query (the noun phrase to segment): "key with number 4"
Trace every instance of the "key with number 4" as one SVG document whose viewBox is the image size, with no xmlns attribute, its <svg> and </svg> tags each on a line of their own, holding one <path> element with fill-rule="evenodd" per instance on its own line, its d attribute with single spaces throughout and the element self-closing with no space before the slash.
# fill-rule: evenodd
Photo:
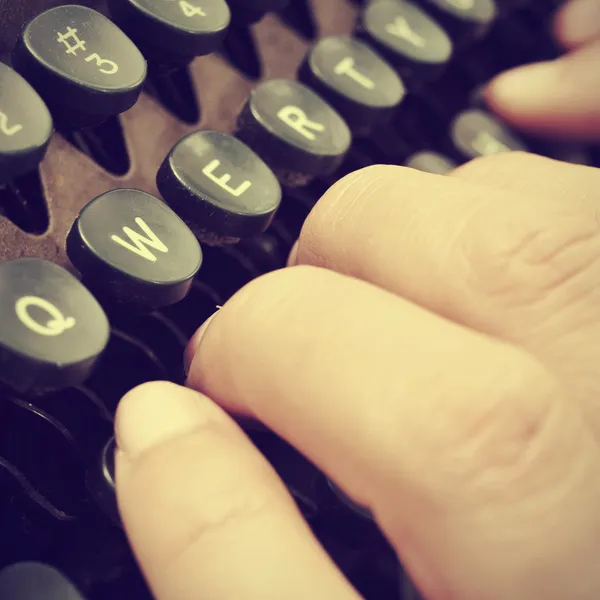
<svg viewBox="0 0 600 600">
<path fill-rule="evenodd" d="M 231 18 L 230 10 L 225 0 L 111 0 L 110 5 L 111 15 L 115 18 L 115 22 L 123 29 L 149 59 L 163 64 L 168 63 L 188 62 L 195 57 L 211 53 L 218 49 L 228 30 Z"/>
<path fill-rule="evenodd" d="M 148 193 L 133 189 L 117 189 L 101 195 L 87 205 L 78 216 L 67 237 L 67 252 L 71 261 L 80 272 L 85 283 L 100 296 L 109 297 L 118 302 L 146 308 L 154 308 L 173 304 L 185 297 L 202 262 L 202 251 L 194 235 L 181 219 L 163 202 Z"/>
<path fill-rule="evenodd" d="M 100 305 L 85 287 L 67 271 L 53 263 L 39 259 L 25 258 L 0 264 L 0 312 L 2 323 L 0 330 L 0 380 L 19 391 L 27 392 L 61 388 L 80 383 L 86 379 L 99 356 L 108 342 L 109 328 L 107 319 Z"/>
<path fill-rule="evenodd" d="M 137 100 L 145 80 L 147 69 L 145 59 L 130 39 L 115 25 L 101 14 L 84 6 L 66 5 L 47 10 L 36 17 L 26 25 L 12 54 L 13 66 L 32 84 L 48 105 L 56 120 L 67 126 L 84 126 L 98 124 L 110 116 L 123 112 L 131 107 Z"/>
</svg>

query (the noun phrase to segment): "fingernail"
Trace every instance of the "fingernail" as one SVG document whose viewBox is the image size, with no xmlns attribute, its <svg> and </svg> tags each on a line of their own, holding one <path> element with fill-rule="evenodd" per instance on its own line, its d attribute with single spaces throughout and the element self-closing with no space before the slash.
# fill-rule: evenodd
<svg viewBox="0 0 600 600">
<path fill-rule="evenodd" d="M 600 36 L 600 0 L 571 0 L 559 14 L 557 19 L 557 29 L 559 37 L 563 43 L 569 46 L 579 45 Z"/>
<path fill-rule="evenodd" d="M 542 102 L 555 95 L 560 86 L 558 63 L 554 62 L 544 62 L 520 67 L 502 74 L 494 79 L 490 84 L 486 92 L 486 98 L 490 99 L 494 105 L 508 106 L 513 109 L 520 110 L 538 106 Z"/>
<path fill-rule="evenodd" d="M 202 396 L 187 389 L 168 382 L 153 382 L 132 390 L 121 400 L 116 421 L 116 435 L 119 451 L 128 461 L 132 461 L 153 448 L 175 438 L 192 431 L 205 421 L 205 415 L 202 406 Z"/>
<path fill-rule="evenodd" d="M 293 246 L 290 252 L 287 263 L 287 266 L 290 267 L 294 266 L 296 264 L 297 258 L 298 253 L 299 243 L 300 242 L 296 241 Z"/>
<path fill-rule="evenodd" d="M 184 352 L 184 369 L 186 376 L 188 375 L 193 359 L 208 328 L 211 323 L 220 310 L 219 306 L 217 311 L 207 319 L 191 338 Z"/>
</svg>

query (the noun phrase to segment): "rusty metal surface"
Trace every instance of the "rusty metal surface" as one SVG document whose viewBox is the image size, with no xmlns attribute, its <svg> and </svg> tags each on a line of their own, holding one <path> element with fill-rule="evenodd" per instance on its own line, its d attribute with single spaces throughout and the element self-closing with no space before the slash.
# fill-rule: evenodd
<svg viewBox="0 0 600 600">
<path fill-rule="evenodd" d="M 111 189 L 122 187 L 133 187 L 156 194 L 155 175 L 162 161 L 172 146 L 188 132 L 199 129 L 215 129 L 229 133 L 233 130 L 238 112 L 256 82 L 251 82 L 220 56 L 211 55 L 194 60 L 191 70 L 202 115 L 198 123 L 191 125 L 182 122 L 165 110 L 150 96 L 143 94 L 136 105 L 120 117 L 130 161 L 129 173 L 121 177 L 111 175 L 55 132 L 47 156 L 39 168 L 49 214 L 49 228 L 44 234 L 35 236 L 24 232 L 0 215 L 0 261 L 29 255 L 49 259 L 72 270 L 65 253 L 64 244 L 67 232 L 81 209 L 96 196 Z M 310 44 L 286 26 L 275 16 L 269 15 L 252 28 L 263 71 L 262 79 L 293 78 Z M 25 21 L 46 8 L 67 3 L 56 0 L 0 0 L 0 54 L 6 56 Z M 312 0 L 320 36 L 352 32 L 357 11 L 348 0 Z M 103 10 L 102 2 L 87 0 L 79 3 Z"/>
</svg>

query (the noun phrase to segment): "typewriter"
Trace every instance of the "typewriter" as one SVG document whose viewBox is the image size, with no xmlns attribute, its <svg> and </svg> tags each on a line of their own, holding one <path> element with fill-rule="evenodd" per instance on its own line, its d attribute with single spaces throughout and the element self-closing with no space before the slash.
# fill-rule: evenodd
<svg viewBox="0 0 600 600">
<path fill-rule="evenodd" d="M 497 152 L 525 149 L 564 160 L 598 165 L 597 149 L 529 138 L 508 128 L 485 107 L 480 88 L 494 75 L 513 66 L 559 56 L 548 25 L 559 0 L 87 0 L 69 4 L 56 0 L 11 0 L 0 7 L 0 600 L 151 599 L 124 536 L 115 502 L 112 423 L 117 401 L 134 386 L 155 379 L 183 382 L 182 353 L 189 336 L 233 293 L 256 276 L 282 267 L 309 211 L 323 192 L 344 174 L 375 163 L 397 164 L 442 174 L 475 157 Z M 419 597 L 368 512 L 351 502 L 309 462 L 272 432 L 253 428 L 248 433 L 280 474 L 318 538 L 362 596 L 379 600 L 413 600 Z"/>
</svg>

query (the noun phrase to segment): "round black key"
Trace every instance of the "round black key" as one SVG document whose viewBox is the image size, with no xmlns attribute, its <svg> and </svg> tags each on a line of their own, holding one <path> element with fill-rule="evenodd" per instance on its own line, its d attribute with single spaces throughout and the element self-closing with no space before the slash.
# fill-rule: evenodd
<svg viewBox="0 0 600 600">
<path fill-rule="evenodd" d="M 446 174 L 454 170 L 458 165 L 449 158 L 442 154 L 430 151 L 421 151 L 410 156 L 405 163 L 405 166 L 421 171 L 441 175 Z"/>
<path fill-rule="evenodd" d="M 293 81 L 278 79 L 260 84 L 251 94 L 238 120 L 237 136 L 257 152 L 276 173 L 280 181 L 290 186 L 307 184 L 312 177 L 330 174 L 340 165 L 350 146 L 351 134 L 347 124 L 334 109 L 306 86 Z"/>
<path fill-rule="evenodd" d="M 75 221 L 67 237 L 67 252 L 71 261 L 82 275 L 84 282 L 97 294 L 111 298 L 119 302 L 149 308 L 154 308 L 175 303 L 184 298 L 202 262 L 202 251 L 194 235 L 181 219 L 162 201 L 147 193 L 133 189 L 118 189 L 106 193 L 96 198 L 85 207 Z"/>
<path fill-rule="evenodd" d="M 45 104 L 31 85 L 16 72 L 0 62 L 0 184 L 35 169 L 44 157 L 49 143 L 53 128 L 52 118 Z"/>
<path fill-rule="evenodd" d="M 120 526 L 121 524 L 117 502 L 115 483 L 115 459 L 116 443 L 114 438 L 111 438 L 102 449 L 100 456 L 96 463 L 90 468 L 87 474 L 87 484 L 89 492 L 100 508 L 114 523 Z"/>
<path fill-rule="evenodd" d="M 231 136 L 215 131 L 200 131 L 188 135 L 177 143 L 166 158 L 158 172 L 157 185 L 164 199 L 190 226 L 201 239 L 223 241 L 255 236 L 265 231 L 270 224 L 281 202 L 281 188 L 273 173 L 261 159 L 242 142 Z"/>
<path fill-rule="evenodd" d="M 368 4 L 361 14 L 358 33 L 379 50 L 386 59 L 406 77 L 418 81 L 434 79 L 451 58 L 453 46 L 448 34 L 418 6 L 407 1 L 393 0 L 378 0 Z"/>
<path fill-rule="evenodd" d="M 300 79 L 334 107 L 345 120 L 355 135 L 364 135 L 391 116 L 393 109 L 399 105 L 405 94 L 405 89 L 401 80 L 392 67 L 366 44 L 349 36 L 324 38 L 315 44 L 307 56 L 300 70 Z"/>
<path fill-rule="evenodd" d="M 458 152 L 468 160 L 475 158 L 502 152 L 517 151 L 527 151 L 528 149 L 522 141 L 499 120 L 486 112 L 479 110 L 467 110 L 457 116 L 451 124 L 450 131 L 453 143 Z"/>
<path fill-rule="evenodd" d="M 424 7 L 457 42 L 473 36 L 481 35 L 491 26 L 498 15 L 499 10 L 495 0 L 424 0 Z"/>
<path fill-rule="evenodd" d="M 63 268 L 47 261 L 30 258 L 24 258 L 0 264 L 0 313 L 2 317 L 2 326 L 0 330 L 0 380 L 22 392 L 59 388 L 80 383 L 86 379 L 98 357 L 108 343 L 109 327 L 107 319 L 100 305 L 85 287 Z"/>
<path fill-rule="evenodd" d="M 218 49 L 228 30 L 231 18 L 230 10 L 225 0 L 110 0 L 111 13 L 119 25 L 144 53 L 150 59 L 165 62 L 190 60 L 195 57 L 211 53 Z"/>
<path fill-rule="evenodd" d="M 72 583 L 61 572 L 46 564 L 35 562 L 23 562 L 11 565 L 0 571 L 0 600 L 84 600 L 84 598 Z"/>
<path fill-rule="evenodd" d="M 103 15 L 89 8 L 76 5 L 66 5 L 47 10 L 29 22 L 23 31 L 13 52 L 13 65 L 31 83 L 46 102 L 57 119 L 65 123 L 87 124 L 101 121 L 108 117 L 125 111 L 135 103 L 141 91 L 146 75 L 146 62 L 139 50 L 121 30 Z"/>
</svg>

